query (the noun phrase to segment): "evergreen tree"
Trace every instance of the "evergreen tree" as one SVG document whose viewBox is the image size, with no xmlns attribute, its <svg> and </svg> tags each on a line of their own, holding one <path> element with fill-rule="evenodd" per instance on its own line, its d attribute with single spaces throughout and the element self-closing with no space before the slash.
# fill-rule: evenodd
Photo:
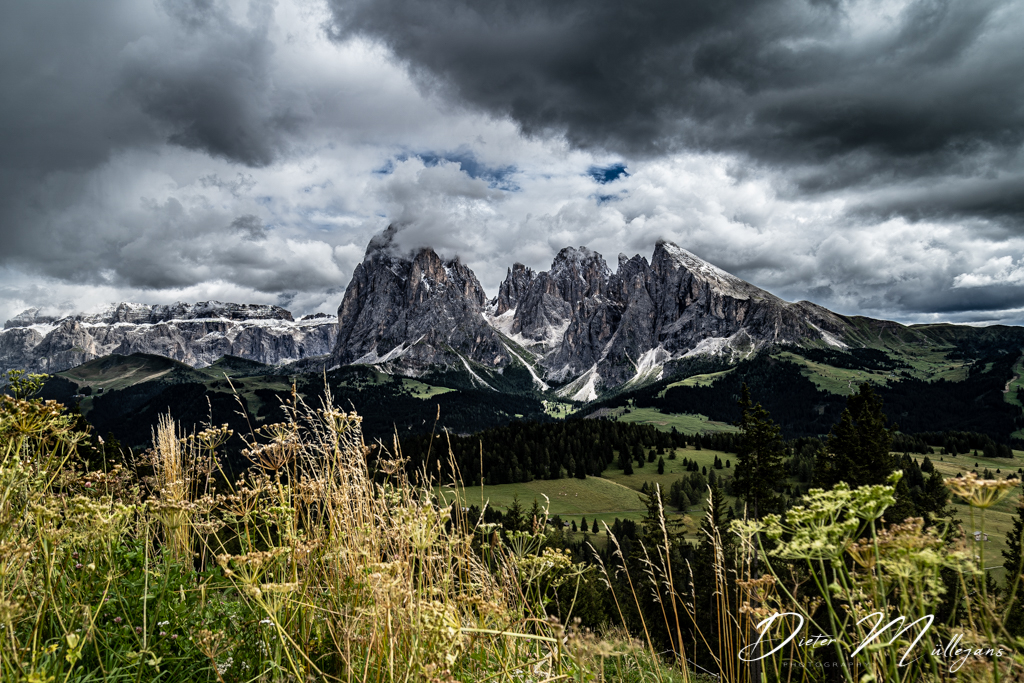
<svg viewBox="0 0 1024 683">
<path fill-rule="evenodd" d="M 741 398 L 739 402 L 741 417 L 738 425 L 741 430 L 734 481 L 734 489 L 738 497 L 748 505 L 751 514 L 757 518 L 778 509 L 781 501 L 772 488 L 773 483 L 783 480 L 785 474 L 783 462 L 784 448 L 781 437 L 781 429 L 772 421 L 768 412 L 761 404 L 752 404 L 749 389 L 744 382 L 741 389 Z"/>
<path fill-rule="evenodd" d="M 847 397 L 847 405 L 838 423 L 833 426 L 826 442 L 825 449 L 818 454 L 814 475 L 815 483 L 829 488 L 842 480 L 852 488 L 864 485 L 883 484 L 895 468 L 895 462 L 890 454 L 892 435 L 886 424 L 887 419 L 882 412 L 882 402 L 868 383 L 860 384 L 859 392 Z"/>
<path fill-rule="evenodd" d="M 1013 527 L 1006 535 L 1006 549 L 1002 551 L 1004 561 L 1003 566 L 1006 571 L 1006 595 L 1011 601 L 1008 607 L 1006 623 L 1007 630 L 1012 634 L 1019 636 L 1024 635 L 1024 581 L 1021 577 L 1024 572 L 1024 556 L 1022 556 L 1022 543 L 1024 543 L 1024 495 L 1022 495 L 1013 522 Z"/>
<path fill-rule="evenodd" d="M 631 460 L 632 462 L 631 451 L 627 446 L 624 445 L 619 448 L 619 454 L 618 465 L 620 469 L 626 470 L 628 465 L 630 472 L 626 473 L 632 473 Z"/>
<path fill-rule="evenodd" d="M 895 499 L 895 503 L 887 509 L 884 516 L 885 522 L 889 525 L 901 522 L 907 518 L 917 516 L 918 512 L 917 506 L 914 503 L 912 493 L 907 484 L 906 478 L 902 478 L 896 485 L 894 493 Z"/>
<path fill-rule="evenodd" d="M 576 464 L 574 475 L 576 479 L 586 479 L 586 468 L 585 461 L 581 458 Z"/>
<path fill-rule="evenodd" d="M 665 462 L 663 457 L 658 457 L 658 463 L 657 468 L 658 474 L 665 474 Z"/>
<path fill-rule="evenodd" d="M 511 505 L 507 507 L 507 510 L 504 516 L 503 525 L 504 529 L 508 532 L 526 530 L 526 522 L 522 506 L 519 501 L 518 494 L 515 494 Z"/>
<path fill-rule="evenodd" d="M 632 475 L 634 471 L 632 465 L 632 461 L 629 457 L 624 460 L 623 474 L 628 475 Z"/>
<path fill-rule="evenodd" d="M 702 450 L 702 439 L 700 433 L 698 433 L 695 438 L 694 444 L 695 446 L 695 450 L 699 450 L 698 451 Z"/>
</svg>

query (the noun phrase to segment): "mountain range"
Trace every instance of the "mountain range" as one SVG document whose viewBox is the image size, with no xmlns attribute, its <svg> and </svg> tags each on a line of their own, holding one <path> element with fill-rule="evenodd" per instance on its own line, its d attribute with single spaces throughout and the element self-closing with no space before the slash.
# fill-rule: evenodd
<svg viewBox="0 0 1024 683">
<path fill-rule="evenodd" d="M 507 388 L 509 375 L 522 376 L 535 389 L 578 401 L 592 401 L 608 392 L 639 387 L 672 375 L 677 367 L 702 355 L 733 362 L 767 350 L 816 348 L 841 352 L 866 348 L 890 351 L 908 346 L 947 347 L 977 338 L 1024 344 L 1024 328 L 941 325 L 905 326 L 895 322 L 840 315 L 808 301 L 790 303 L 730 274 L 669 241 L 658 241 L 651 257 L 619 255 L 613 272 L 602 255 L 584 247 L 567 247 L 558 252 L 548 270 L 537 272 L 519 262 L 511 266 L 495 297 L 488 298 L 474 272 L 457 258 L 444 259 L 429 247 L 404 252 L 395 245 L 398 228 L 392 226 L 371 239 L 362 262 L 355 269 L 335 319 L 322 314 L 295 320 L 283 307 L 212 302 L 155 306 L 120 303 L 95 313 L 48 317 L 33 308 L 8 321 L 0 335 L 0 369 L 19 368 L 51 374 L 109 354 L 151 353 L 203 368 L 228 355 L 301 371 L 303 359 L 317 359 L 317 366 L 370 365 L 390 374 L 417 377 L 439 372 L 462 374 L 470 385 L 482 390 Z"/>
<path fill-rule="evenodd" d="M 330 353 L 336 342 L 337 323 L 331 316 L 308 316 L 296 321 L 290 312 L 277 306 L 239 304 L 211 301 L 192 304 L 150 305 L 127 303 L 113 304 L 93 313 L 58 316 L 41 315 L 39 309 L 28 309 L 6 323 L 0 334 L 0 370 L 22 369 L 34 372 L 53 373 L 72 368 L 95 358 L 113 354 L 149 353 L 167 357 L 195 367 L 204 367 L 225 356 L 236 356 L 274 365 Z"/>
<path fill-rule="evenodd" d="M 526 367 L 536 388 L 575 400 L 589 401 L 610 390 L 639 386 L 659 379 L 683 359 L 710 355 L 736 361 L 771 347 L 819 347 L 843 351 L 853 348 L 895 348 L 908 343 L 942 347 L 956 337 L 975 334 L 975 328 L 947 325 L 905 326 L 895 322 L 839 315 L 808 301 L 789 303 L 712 265 L 671 242 L 658 241 L 651 259 L 620 254 L 614 273 L 600 254 L 583 247 L 565 247 L 555 257 L 548 271 L 536 272 L 519 262 L 509 268 L 496 296 L 488 301 L 474 273 L 456 258 L 444 260 L 430 247 L 403 254 L 395 246 L 396 228 L 392 226 L 371 240 L 338 309 L 339 334 L 332 358 L 335 365 L 372 364 L 392 373 L 416 376 L 435 368 L 463 368 L 479 386 L 492 386 L 507 367 Z M 1024 341 L 1024 328 L 998 328 Z"/>
</svg>

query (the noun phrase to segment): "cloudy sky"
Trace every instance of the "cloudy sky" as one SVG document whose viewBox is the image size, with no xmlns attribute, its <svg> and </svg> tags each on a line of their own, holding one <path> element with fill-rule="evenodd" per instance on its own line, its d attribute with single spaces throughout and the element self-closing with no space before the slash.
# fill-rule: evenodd
<svg viewBox="0 0 1024 683">
<path fill-rule="evenodd" d="M 619 252 L 650 254 L 657 239 L 668 239 L 785 299 L 809 299 L 839 312 L 912 321 L 1024 323 L 1024 0 L 346 0 L 34 0 L 0 5 L 0 322 L 31 305 L 66 311 L 122 300 L 156 303 L 203 300 L 278 303 L 297 313 L 334 312 L 370 237 L 392 221 L 401 225 L 404 246 L 430 245 L 471 265 L 490 295 L 514 260 L 543 270 L 563 245 L 588 245 L 614 263 Z"/>
</svg>

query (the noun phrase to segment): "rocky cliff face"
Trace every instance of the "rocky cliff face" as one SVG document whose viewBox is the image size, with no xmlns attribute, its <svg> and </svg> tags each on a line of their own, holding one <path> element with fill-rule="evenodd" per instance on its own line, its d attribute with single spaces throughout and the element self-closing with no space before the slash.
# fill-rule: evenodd
<svg viewBox="0 0 1024 683">
<path fill-rule="evenodd" d="M 509 311 L 514 311 L 521 300 L 525 298 L 531 286 L 536 279 L 536 273 L 531 269 L 520 263 L 516 263 L 508 270 L 506 278 L 500 286 L 495 305 L 495 315 L 500 316 Z"/>
<path fill-rule="evenodd" d="M 650 263 L 640 255 L 629 258 L 620 254 L 616 273 L 610 272 L 601 256 L 584 248 L 563 250 L 555 259 L 550 270 L 536 275 L 522 292 L 522 277 L 511 270 L 500 291 L 516 292 L 516 296 L 506 296 L 496 308 L 490 322 L 534 354 L 549 380 L 572 381 L 562 392 L 577 399 L 593 399 L 600 389 L 658 377 L 664 364 L 673 359 L 703 353 L 743 356 L 770 344 L 796 344 L 817 339 L 839 346 L 848 325 L 842 318 L 808 302 L 792 304 L 731 275 L 671 243 L 659 242 Z"/>
<path fill-rule="evenodd" d="M 435 366 L 463 368 L 473 375 L 472 362 L 489 368 L 503 368 L 512 359 L 500 337 L 484 319 L 485 295 L 474 273 L 456 259 L 444 261 L 430 248 L 422 249 L 412 254 L 398 254 L 391 243 L 396 229 L 390 228 L 370 242 L 363 261 L 356 268 L 338 311 L 338 337 L 333 360 L 340 364 L 361 363 L 380 364 L 386 368 L 414 374 Z"/>
<path fill-rule="evenodd" d="M 432 367 L 463 368 L 474 374 L 473 363 L 498 371 L 519 360 L 529 365 L 538 386 L 546 387 L 544 380 L 564 383 L 560 393 L 578 399 L 594 399 L 602 389 L 658 378 L 666 362 L 694 354 L 717 354 L 741 357 L 769 345 L 820 341 L 839 346 L 849 324 L 827 310 L 805 302 L 791 304 L 729 274 L 669 242 L 658 243 L 650 263 L 643 256 L 620 256 L 613 274 L 601 255 L 584 247 L 563 249 L 556 255 L 549 270 L 537 273 L 519 263 L 510 268 L 494 299 L 487 303 L 475 275 L 457 260 L 443 261 L 429 248 L 409 254 L 396 253 L 392 244 L 397 229 L 390 227 L 371 241 L 363 261 L 356 269 L 339 310 L 339 336 L 332 362 L 378 364 L 390 371 L 418 374 Z"/>
<path fill-rule="evenodd" d="M 58 318 L 39 315 L 38 310 L 30 309 L 8 321 L 0 335 L 0 370 L 23 369 L 35 372 L 60 372 L 97 357 L 114 353 L 125 355 L 138 352 L 162 355 L 195 366 L 205 366 L 225 355 L 234 355 L 264 363 L 277 364 L 311 356 L 329 354 L 336 344 L 337 326 L 333 318 L 314 318 L 295 321 L 287 310 L 273 306 L 209 302 L 152 306 L 129 303 L 114 304 L 96 313 L 72 315 Z"/>
</svg>

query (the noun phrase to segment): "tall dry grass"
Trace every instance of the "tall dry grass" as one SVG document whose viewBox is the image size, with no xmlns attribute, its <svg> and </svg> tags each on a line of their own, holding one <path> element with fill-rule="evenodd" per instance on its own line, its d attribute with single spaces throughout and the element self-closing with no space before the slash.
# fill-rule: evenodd
<svg viewBox="0 0 1024 683">
<path fill-rule="evenodd" d="M 335 408 L 329 395 L 315 408 L 294 397 L 285 423 L 263 426 L 246 437 L 244 453 L 253 465 L 243 479 L 229 485 L 219 466 L 223 446 L 232 435 L 225 426 L 183 436 L 169 415 L 161 418 L 154 432 L 154 447 L 140 462 L 95 473 L 77 467 L 76 448 L 87 441 L 57 407 L 28 399 L 1 399 L 0 434 L 6 453 L 0 472 L 0 679 L 13 681 L 134 680 L 281 681 L 438 681 L 679 680 L 670 667 L 619 632 L 603 637 L 580 633 L 547 617 L 544 604 L 555 586 L 580 579 L 584 571 L 563 553 L 543 548 L 543 533 L 503 534 L 434 497 L 432 486 L 412 484 L 397 448 L 366 447 L 359 416 Z"/>
<path fill-rule="evenodd" d="M 596 568 L 609 590 L 619 621 L 591 634 L 573 628 L 571 604 L 565 624 L 548 618 L 546 604 L 559 586 L 574 586 L 595 572 L 546 545 L 543 520 L 530 532 L 504 532 L 435 497 L 428 474 L 412 483 L 396 445 L 365 445 L 358 415 L 337 409 L 329 395 L 315 408 L 293 396 L 286 422 L 258 428 L 246 436 L 244 453 L 253 465 L 244 478 L 229 485 L 218 466 L 231 431 L 222 426 L 183 436 L 169 415 L 159 420 L 151 452 L 141 462 L 88 471 L 78 453 L 91 441 L 60 406 L 19 396 L 0 400 L 0 680 L 41 682 L 78 680 L 321 681 L 692 681 L 701 676 L 696 653 L 706 650 L 716 680 L 738 683 L 762 681 L 1019 681 L 1024 643 L 1005 629 L 1005 600 L 989 591 L 982 565 L 962 540 L 952 544 L 915 520 L 886 529 L 877 522 L 892 503 L 893 486 L 813 492 L 784 519 L 744 520 L 726 529 L 705 525 L 713 554 L 713 619 L 698 614 L 691 569 L 681 564 L 663 509 L 638 557 L 628 558 L 612 534 L 613 563 Z M 902 665 L 916 631 L 853 653 L 869 637 L 871 612 L 921 618 L 951 591 L 950 575 L 958 589 L 959 622 L 933 625 L 917 646 L 922 654 L 963 632 L 974 642 L 1005 647 L 1006 657 L 971 657 L 953 673 L 946 662 L 924 656 Z M 792 640 L 753 666 L 739 657 L 766 654 L 790 635 L 796 617 L 772 618 L 782 612 L 804 618 L 807 636 L 822 633 L 836 639 L 824 651 Z M 1012 485 L 968 479 L 953 484 L 980 514 Z M 739 541 L 736 556 L 726 557 L 725 533 Z M 625 631 L 636 615 L 638 642 Z M 653 634 L 668 633 L 668 647 Z"/>
</svg>

